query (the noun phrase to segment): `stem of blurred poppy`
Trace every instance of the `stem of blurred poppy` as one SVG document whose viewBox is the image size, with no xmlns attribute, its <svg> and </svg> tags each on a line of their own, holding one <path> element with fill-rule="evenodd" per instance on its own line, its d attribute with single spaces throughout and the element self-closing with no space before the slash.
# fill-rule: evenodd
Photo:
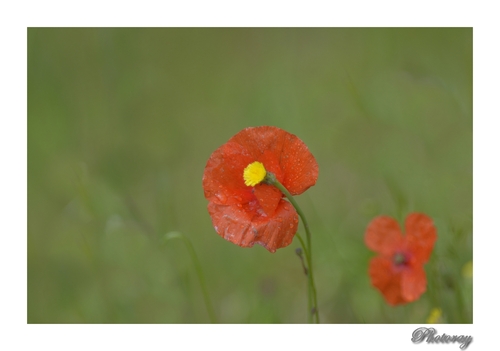
<svg viewBox="0 0 500 351">
<path fill-rule="evenodd" d="M 307 247 L 308 251 L 304 248 L 306 254 L 306 258 L 308 265 L 308 275 L 310 288 L 310 292 L 312 296 L 314 306 L 310 309 L 309 314 L 314 315 L 316 323 L 319 323 L 319 315 L 317 305 L 317 301 L 316 290 L 314 282 L 313 274 L 311 242 L 311 235 L 307 221 L 304 214 L 300 208 L 298 204 L 293 197 L 289 192 L 278 180 L 274 178 L 271 184 L 277 187 L 287 198 L 295 208 L 301 219 L 304 226 L 306 233 Z"/>
<path fill-rule="evenodd" d="M 165 240 L 176 238 L 182 239 L 186 246 L 192 259 L 199 279 L 207 310 L 211 323 L 217 323 L 214 310 L 210 300 L 204 277 L 200 262 L 197 256 L 193 246 L 190 240 L 186 236 L 181 233 L 177 232 L 171 232 L 166 234 Z"/>
</svg>

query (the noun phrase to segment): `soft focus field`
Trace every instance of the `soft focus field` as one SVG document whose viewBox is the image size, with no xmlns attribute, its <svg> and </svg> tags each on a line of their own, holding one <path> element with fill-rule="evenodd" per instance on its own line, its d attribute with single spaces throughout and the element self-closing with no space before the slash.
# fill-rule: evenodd
<svg viewBox="0 0 500 351">
<path fill-rule="evenodd" d="M 316 185 L 297 198 L 312 226 L 315 275 L 321 323 L 425 323 L 432 308 L 442 308 L 441 323 L 472 323 L 472 29 L 28 29 L 28 36 L 28 323 L 210 323 L 193 260 L 182 240 L 164 240 L 166 233 L 178 232 L 190 239 L 199 258 L 218 323 L 306 323 L 307 285 L 296 251 L 299 241 L 272 254 L 259 246 L 245 250 L 219 237 L 213 229 L 200 179 L 211 152 L 247 126 L 274 125 L 302 138 L 316 158 L 321 171 Z M 413 210 L 433 217 L 439 235 L 427 269 L 428 290 L 417 302 L 391 308 L 372 286 L 367 273 L 369 260 L 376 255 L 364 246 L 364 233 L 369 222 L 377 215 L 388 214 L 401 222 Z"/>
</svg>

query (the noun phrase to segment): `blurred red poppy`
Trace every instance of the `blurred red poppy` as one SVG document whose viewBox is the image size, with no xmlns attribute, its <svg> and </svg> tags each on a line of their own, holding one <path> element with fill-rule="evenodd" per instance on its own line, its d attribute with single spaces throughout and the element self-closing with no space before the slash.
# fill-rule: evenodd
<svg viewBox="0 0 500 351">
<path fill-rule="evenodd" d="M 251 247 L 256 243 L 261 245 L 271 252 L 290 244 L 297 230 L 298 222 L 298 215 L 293 206 L 283 198 L 283 193 L 274 186 L 267 184 L 263 178 L 268 173 L 272 173 L 281 184 L 293 195 L 300 194 L 316 183 L 318 172 L 318 164 L 306 145 L 296 136 L 276 127 L 267 126 L 246 128 L 233 136 L 228 142 L 217 149 L 210 157 L 204 170 L 203 181 L 204 196 L 209 200 L 208 209 L 215 231 L 225 239 L 243 247 Z"/>
<path fill-rule="evenodd" d="M 380 255 L 372 259 L 369 266 L 369 274 L 373 286 L 381 292 L 390 305 L 405 304 L 416 300 L 426 291 L 426 276 L 423 266 L 428 260 L 433 249 L 434 244 L 437 238 L 436 229 L 431 218 L 424 214 L 414 213 L 407 216 L 405 223 L 406 235 L 403 235 L 397 222 L 392 218 L 385 216 L 375 218 L 368 226 L 365 236 L 365 242 L 368 247 Z"/>
</svg>

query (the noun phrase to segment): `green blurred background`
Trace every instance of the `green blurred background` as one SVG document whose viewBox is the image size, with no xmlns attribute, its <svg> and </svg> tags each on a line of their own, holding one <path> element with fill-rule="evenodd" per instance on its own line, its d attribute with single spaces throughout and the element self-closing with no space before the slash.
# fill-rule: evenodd
<svg viewBox="0 0 500 351">
<path fill-rule="evenodd" d="M 204 167 L 211 153 L 240 130 L 248 126 L 275 125 L 302 138 L 321 166 L 317 184 L 297 198 L 311 225 L 320 318 L 323 323 L 424 323 L 433 307 L 442 309 L 441 323 L 472 323 L 472 28 L 271 28 L 218 28 L 108 29 L 28 28 L 28 323 L 210 323 L 193 260 L 182 240 L 164 240 L 168 232 L 180 232 L 190 240 L 199 258 L 218 323 L 305 323 L 307 319 L 307 282 L 295 251 L 298 241 L 272 255 L 260 246 L 245 250 L 218 237 L 212 226 L 201 184 Z M 375 255 L 364 246 L 364 232 L 371 219 L 383 213 L 402 222 L 410 211 L 424 212 L 434 219 L 439 235 L 431 260 L 426 266 L 428 290 L 416 303 L 391 308 L 371 285 L 367 272 L 369 259 Z"/>
</svg>

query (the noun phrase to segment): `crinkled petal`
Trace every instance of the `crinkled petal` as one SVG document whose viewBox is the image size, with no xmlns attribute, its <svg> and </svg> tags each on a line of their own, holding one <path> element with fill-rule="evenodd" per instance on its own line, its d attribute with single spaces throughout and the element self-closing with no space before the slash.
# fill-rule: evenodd
<svg viewBox="0 0 500 351">
<path fill-rule="evenodd" d="M 284 200 L 280 201 L 273 216 L 267 216 L 262 210 L 258 204 L 252 202 L 245 206 L 231 205 L 222 205 L 210 202 L 208 208 L 216 232 L 225 239 L 242 247 L 251 247 L 255 244 L 263 245 L 268 251 L 273 253 L 279 248 L 288 246 L 292 241 L 297 230 L 298 222 L 298 216 L 293 206 Z"/>
<path fill-rule="evenodd" d="M 369 276 L 370 276 L 372 285 L 379 290 L 390 305 L 398 305 L 406 302 L 401 293 L 401 273 L 393 269 L 393 265 L 390 259 L 381 256 L 371 259 L 369 266 Z"/>
<path fill-rule="evenodd" d="M 365 236 L 365 244 L 372 250 L 388 257 L 393 255 L 403 244 L 403 237 L 398 223 L 390 217 L 386 216 L 380 216 L 371 221 L 367 228 Z"/>
<path fill-rule="evenodd" d="M 410 266 L 401 273 L 401 294 L 405 301 L 410 302 L 417 300 L 426 290 L 426 284 L 427 284 L 425 271 L 421 265 Z"/>
<path fill-rule="evenodd" d="M 435 241 L 437 240 L 437 232 L 432 220 L 432 219 L 424 214 L 418 213 L 413 213 L 408 215 L 405 222 L 406 238 L 410 249 L 416 261 L 422 263 L 427 262 L 433 249 Z"/>
</svg>

